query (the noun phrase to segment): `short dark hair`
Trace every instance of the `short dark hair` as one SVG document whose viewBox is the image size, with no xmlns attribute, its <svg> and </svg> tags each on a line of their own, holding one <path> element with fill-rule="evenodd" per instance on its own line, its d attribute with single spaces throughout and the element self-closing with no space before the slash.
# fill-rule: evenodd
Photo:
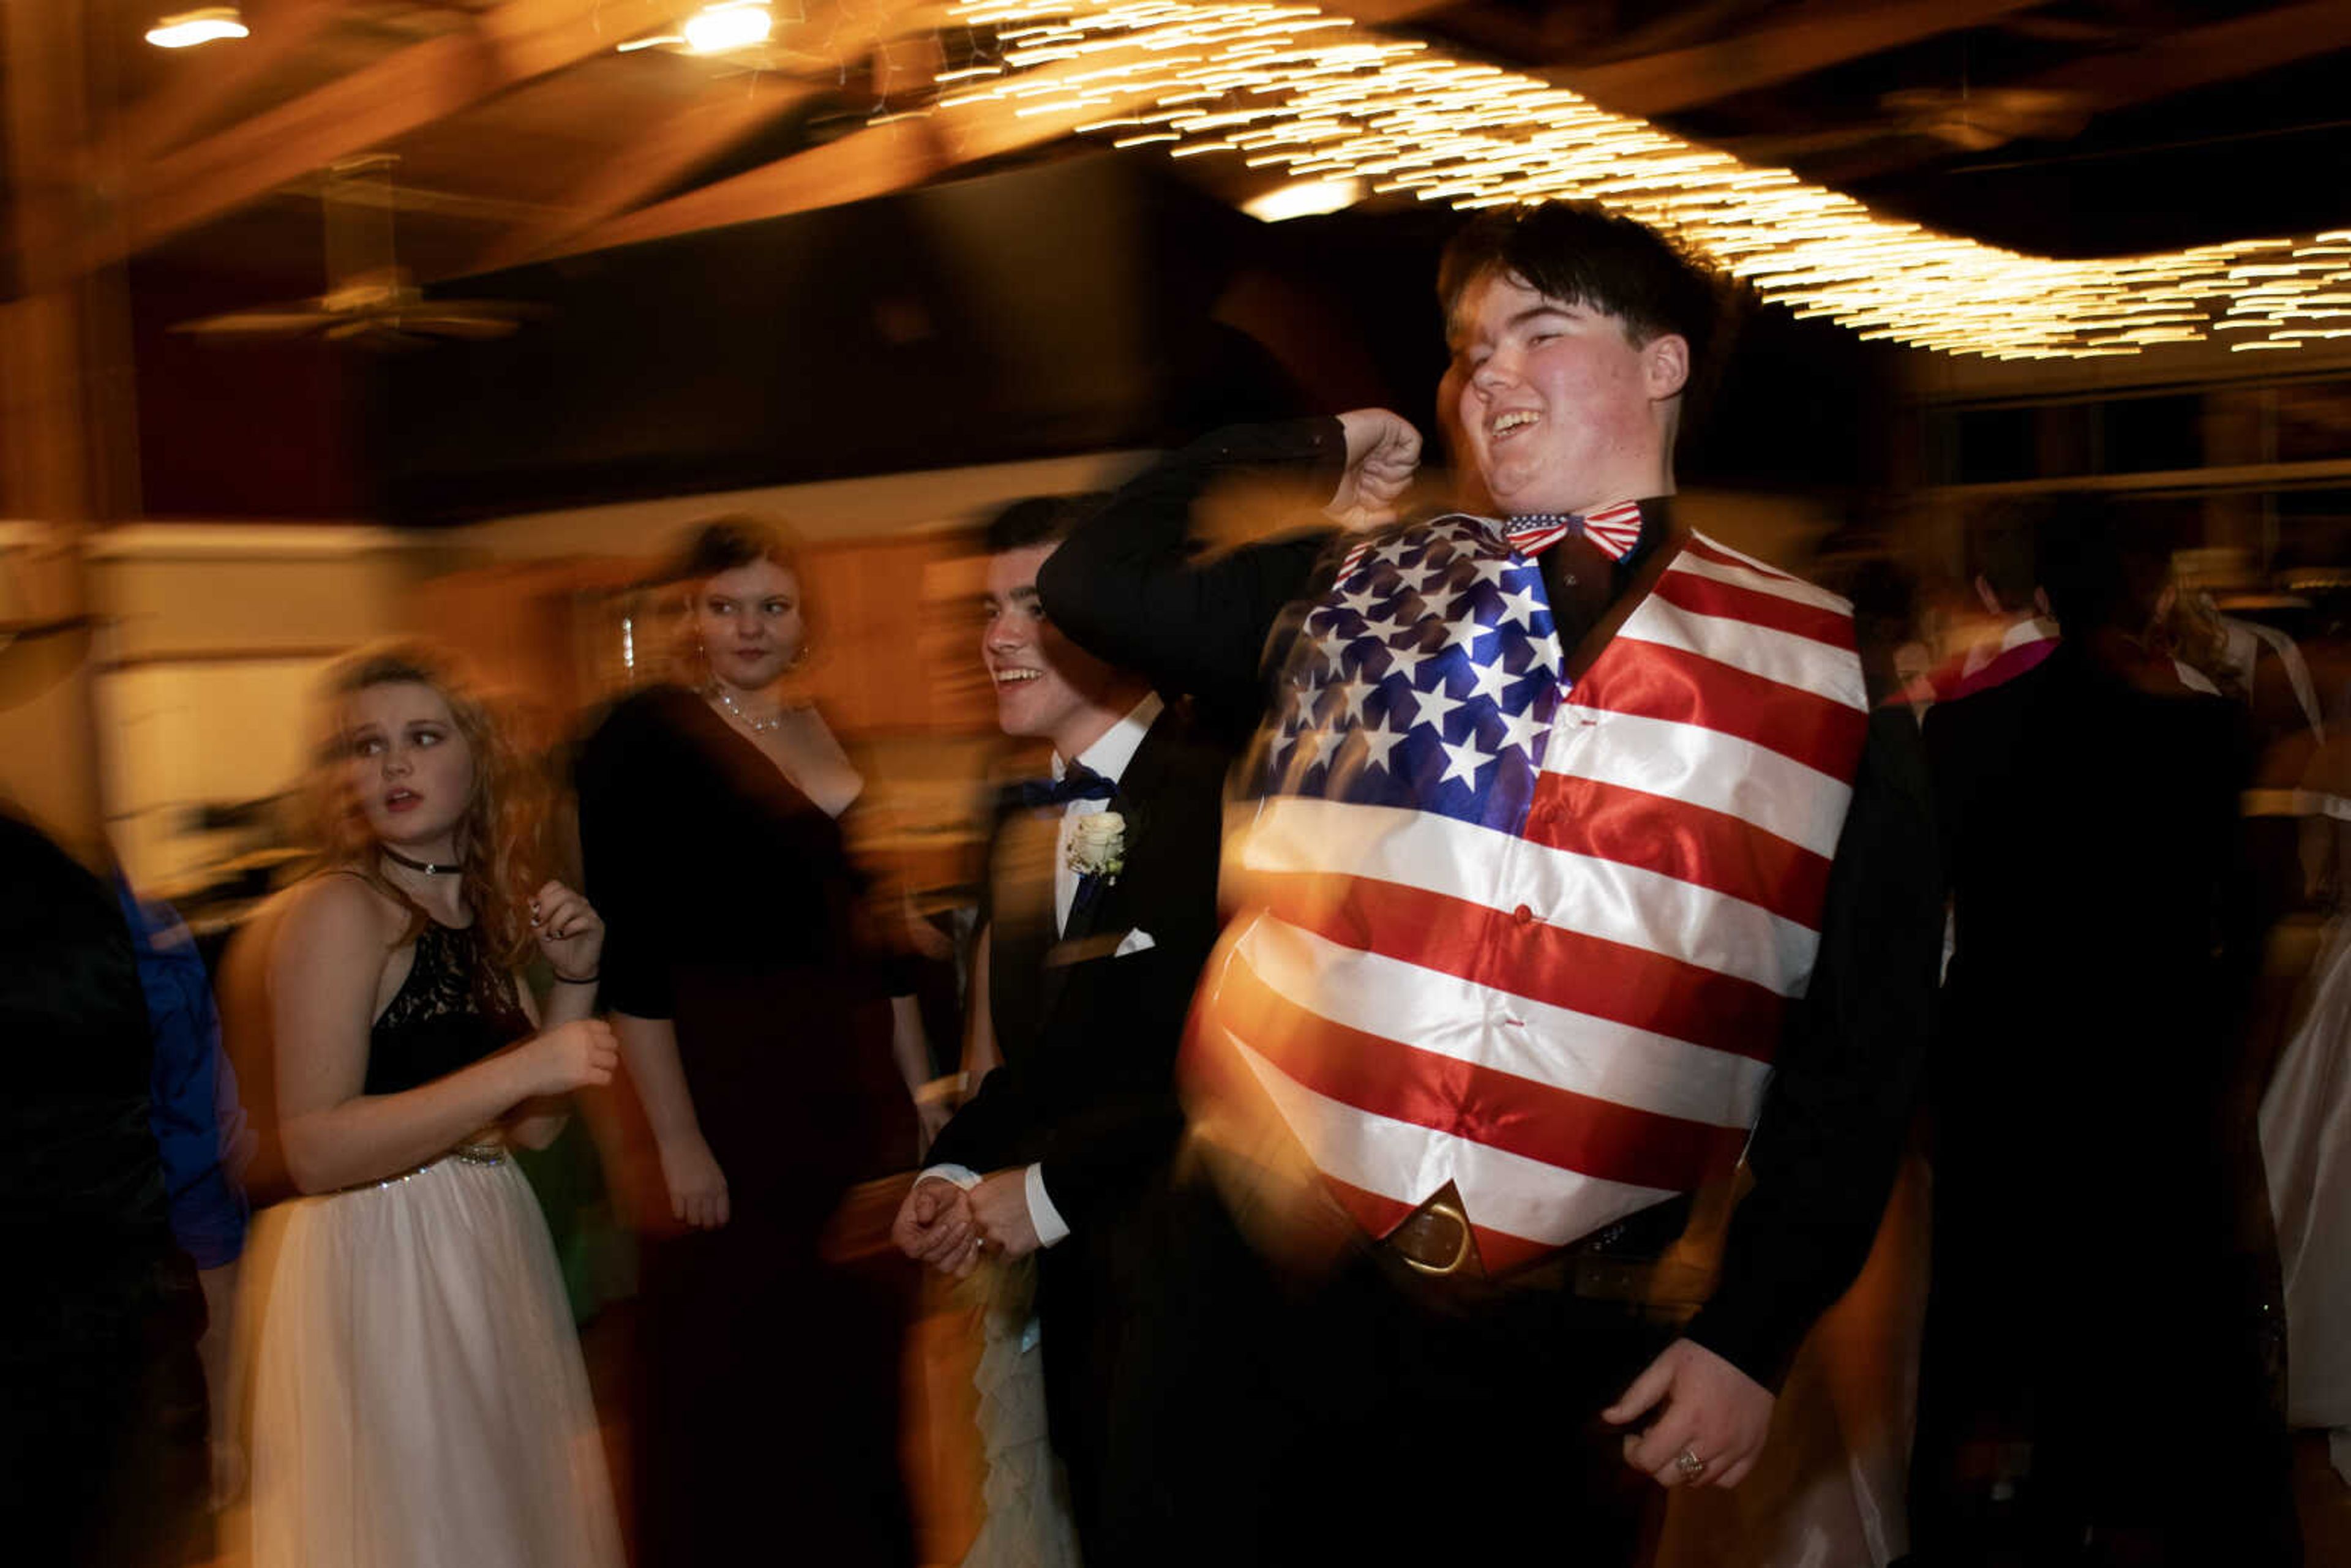
<svg viewBox="0 0 2351 1568">
<path fill-rule="evenodd" d="M 2105 497 L 2069 497 L 2062 508 L 2052 507 L 2039 545 L 2041 571 L 2053 613 L 2067 635 L 2079 636 L 2105 627 L 2136 635 L 2147 632 L 2172 573 L 2168 541 L 2150 518 L 2128 517 Z"/>
<path fill-rule="evenodd" d="M 1099 507 L 1104 497 L 1097 493 L 1058 497 L 1035 497 L 1018 500 L 1000 509 L 985 527 L 983 540 L 985 554 L 995 555 L 1043 544 L 1058 544 Z"/>
<path fill-rule="evenodd" d="M 766 559 L 799 576 L 799 542 L 789 528 L 778 522 L 745 514 L 731 514 L 709 519 L 695 527 L 657 580 L 670 583 L 698 580 Z"/>
<path fill-rule="evenodd" d="M 1548 298 L 1600 311 L 1620 319 L 1635 344 L 1644 345 L 1663 334 L 1679 335 L 1688 346 L 1691 386 L 1698 386 L 1712 369 L 1711 351 L 1729 298 L 1716 272 L 1684 246 L 1650 226 L 1589 203 L 1558 201 L 1489 208 L 1479 213 L 1455 234 L 1440 259 L 1437 287 L 1449 335 L 1457 329 L 1456 315 L 1473 285 L 1498 273 L 1514 278 Z"/>
<path fill-rule="evenodd" d="M 1963 562 L 1970 583 L 1980 577 L 2004 610 L 2022 611 L 2031 606 L 2036 591 L 2043 587 L 2042 549 L 2058 525 L 2058 505 L 2047 497 L 1996 501 L 1969 518 L 1964 532 Z"/>
</svg>

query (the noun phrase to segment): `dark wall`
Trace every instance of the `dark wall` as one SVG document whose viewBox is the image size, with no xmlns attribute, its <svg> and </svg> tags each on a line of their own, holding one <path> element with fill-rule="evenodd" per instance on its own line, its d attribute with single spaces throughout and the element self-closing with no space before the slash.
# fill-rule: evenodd
<svg viewBox="0 0 2351 1568">
<path fill-rule="evenodd" d="M 1437 253 L 1461 217 L 1437 205 L 1381 206 L 1267 226 L 1186 185 L 1155 152 L 1083 152 L 1054 162 L 883 199 L 454 282 L 435 294 L 524 301 L 545 311 L 507 339 L 382 354 L 305 340 L 230 344 L 165 335 L 162 325 L 225 304 L 189 277 L 164 278 L 141 298 L 140 382 L 150 514 L 261 517 L 368 515 L 423 526 L 545 507 L 1176 443 L 1225 422 L 1385 403 L 1434 432 L 1433 395 L 1447 356 L 1433 285 Z M 1714 415 L 1685 447 L 1684 482 L 1760 486 L 1865 487 L 1884 470 L 1887 352 L 1834 328 L 1768 310 L 1747 322 Z"/>
<path fill-rule="evenodd" d="M 534 507 L 917 469 L 1156 443 L 1208 407 L 1259 415 L 1292 411 L 1298 398 L 1272 359 L 1244 335 L 1212 321 L 1209 312 L 1252 222 L 1123 158 L 1090 157 L 463 282 L 444 292 L 535 300 L 551 312 L 501 343 L 441 346 L 386 361 L 370 449 L 382 509 L 403 521 L 435 522 Z"/>
<path fill-rule="evenodd" d="M 317 519 L 349 517 L 365 509 L 359 446 L 363 384 L 350 352 L 316 339 L 229 340 L 173 333 L 172 324 L 253 305 L 257 298 L 297 298 L 318 292 L 318 275 L 290 275 L 257 288 L 253 278 L 224 278 L 158 264 L 131 269 L 130 297 L 137 398 L 142 511 L 150 517 Z"/>
</svg>

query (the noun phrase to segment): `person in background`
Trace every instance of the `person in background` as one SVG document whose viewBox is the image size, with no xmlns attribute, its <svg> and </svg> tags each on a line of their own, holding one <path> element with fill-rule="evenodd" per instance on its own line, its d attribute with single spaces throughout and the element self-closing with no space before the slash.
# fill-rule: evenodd
<svg viewBox="0 0 2351 1568">
<path fill-rule="evenodd" d="M 393 644 L 353 653 L 329 674 L 319 830 L 327 869 L 287 892 L 267 961 L 283 1159 L 300 1197 L 270 1212 L 278 1234 L 258 1333 L 253 1444 L 252 1560 L 256 1568 L 462 1563 L 490 1568 L 620 1568 L 619 1531 L 586 1376 L 543 1217 L 507 1145 L 545 1146 L 560 1128 L 571 1091 L 610 1082 L 619 1060 L 611 1029 L 592 1017 L 603 925 L 579 893 L 535 875 L 531 846 L 543 811 L 493 714 L 444 656 L 423 644 Z M 542 1013 L 517 970 L 535 952 L 551 967 L 555 986 Z"/>
<path fill-rule="evenodd" d="M 0 1240 L 13 1274 L 0 1299 L 0 1546 L 13 1562 L 84 1568 L 176 1568 L 200 1542 L 207 1487 L 205 1386 L 196 1348 L 205 1309 L 193 1266 L 172 1235 L 169 1195 L 152 1126 L 154 1045 L 131 935 L 109 887 L 26 821 L 0 810 L 0 1050 L 6 1052 L 8 1092 L 0 1097 Z"/>
<path fill-rule="evenodd" d="M 2037 666 L 2054 651 L 2060 634 L 2038 572 L 2037 541 L 2048 530 L 2052 502 L 2031 500 L 1997 503 L 1969 521 L 1964 549 L 1968 590 L 1983 616 L 1975 637 L 1926 679 L 1920 701 L 1931 704 L 1995 686 Z"/>
<path fill-rule="evenodd" d="M 2290 1564 L 2298 1558 L 2282 1427 L 2268 1402 L 2262 1299 L 2276 1269 L 2245 1219 L 2263 1211 L 2244 1077 L 2244 1014 L 2263 934 L 2237 815 L 2252 759 L 2245 715 L 2233 702 L 2195 691 L 2154 633 L 2169 578 L 2168 555 L 2089 499 L 2045 516 L 2033 556 L 2039 588 L 2064 634 L 2032 668 L 1936 706 L 1923 731 L 1951 903 L 1953 940 L 1929 1083 L 1933 1252 L 1910 1497 L 1916 1563 Z"/>
<path fill-rule="evenodd" d="M 151 1121 L 164 1168 L 172 1234 L 197 1268 L 207 1319 L 200 1347 L 211 1416 L 211 1505 L 222 1509 L 242 1490 L 246 1463 L 238 1434 L 243 1419 L 242 1380 L 232 1376 L 231 1348 L 240 1259 L 244 1250 L 249 1211 L 240 1177 L 255 1142 L 238 1098 L 236 1077 L 222 1048 L 220 1023 L 204 965 L 184 924 L 166 904 L 141 903 L 119 878 L 115 893 L 132 936 L 135 959 L 155 1042 Z"/>
<path fill-rule="evenodd" d="M 865 783 L 815 707 L 786 700 L 786 678 L 809 645 L 799 558 L 782 530 L 751 518 L 724 518 L 695 529 L 666 580 L 684 590 L 688 685 L 657 685 L 619 700 L 583 742 L 575 771 L 586 889 L 611 925 L 603 988 L 659 1168 L 642 1264 L 634 1423 L 636 1545 L 642 1568 L 751 1560 L 786 1548 L 829 1565 L 910 1563 L 914 1539 L 898 1460 L 899 1353 L 915 1277 L 896 1252 L 851 1267 L 826 1256 L 827 1230 L 854 1184 L 911 1166 L 917 1144 L 911 1092 L 931 1076 L 919 1043 L 893 1024 L 914 1015 L 862 933 L 862 880 L 851 861 L 841 823 Z"/>
</svg>

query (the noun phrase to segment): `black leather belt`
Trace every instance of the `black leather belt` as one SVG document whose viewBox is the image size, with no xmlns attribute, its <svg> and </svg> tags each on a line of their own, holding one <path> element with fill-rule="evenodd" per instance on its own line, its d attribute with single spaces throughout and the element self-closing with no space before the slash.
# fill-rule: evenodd
<svg viewBox="0 0 2351 1568">
<path fill-rule="evenodd" d="M 1507 1276 L 1509 1281 L 1551 1285 L 1591 1276 L 1595 1283 L 1631 1289 L 1639 1283 L 1633 1276 L 1668 1250 L 1688 1225 L 1694 1195 L 1683 1194 L 1616 1221 Z M 1457 1194 L 1450 1185 L 1384 1237 L 1380 1246 L 1414 1273 L 1428 1279 L 1488 1278 L 1475 1246 L 1474 1234 Z M 1611 1287 L 1596 1293 L 1615 1294 L 1620 1291 Z"/>
<path fill-rule="evenodd" d="M 1425 1276 L 1443 1278 L 1465 1271 L 1485 1272 L 1477 1256 L 1474 1235 L 1458 1199 L 1450 1187 L 1407 1218 L 1383 1240 L 1411 1270 Z"/>
</svg>

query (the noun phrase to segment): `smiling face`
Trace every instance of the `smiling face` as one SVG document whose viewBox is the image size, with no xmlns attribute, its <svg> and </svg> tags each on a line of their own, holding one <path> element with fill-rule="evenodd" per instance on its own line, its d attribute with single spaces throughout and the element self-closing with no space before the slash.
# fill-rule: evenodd
<svg viewBox="0 0 2351 1568">
<path fill-rule="evenodd" d="M 1064 759 L 1076 758 L 1141 698 L 1144 685 L 1074 644 L 1046 616 L 1036 589 L 1037 571 L 1059 545 L 1044 543 L 1001 552 L 988 558 L 984 601 L 983 659 L 996 692 L 1000 727 L 1008 735 L 1048 739 Z"/>
<path fill-rule="evenodd" d="M 455 860 L 455 832 L 472 800 L 475 759 L 443 695 L 429 685 L 410 682 L 387 682 L 363 687 L 349 698 L 345 736 L 346 781 L 376 839 L 427 860 Z"/>
<path fill-rule="evenodd" d="M 759 691 L 778 678 L 799 656 L 806 640 L 799 582 L 791 570 L 765 557 L 706 578 L 696 587 L 690 610 L 714 678 L 742 692 Z"/>
<path fill-rule="evenodd" d="M 1463 442 L 1495 507 L 1508 515 L 1586 512 L 1613 503 L 1671 492 L 1670 455 L 1680 392 L 1687 376 L 1687 346 L 1669 332 L 1635 345 L 1616 316 L 1545 297 L 1507 272 L 1491 271 L 1468 286 L 1453 314 L 1453 340 L 1459 388 L 1456 411 Z"/>
</svg>

